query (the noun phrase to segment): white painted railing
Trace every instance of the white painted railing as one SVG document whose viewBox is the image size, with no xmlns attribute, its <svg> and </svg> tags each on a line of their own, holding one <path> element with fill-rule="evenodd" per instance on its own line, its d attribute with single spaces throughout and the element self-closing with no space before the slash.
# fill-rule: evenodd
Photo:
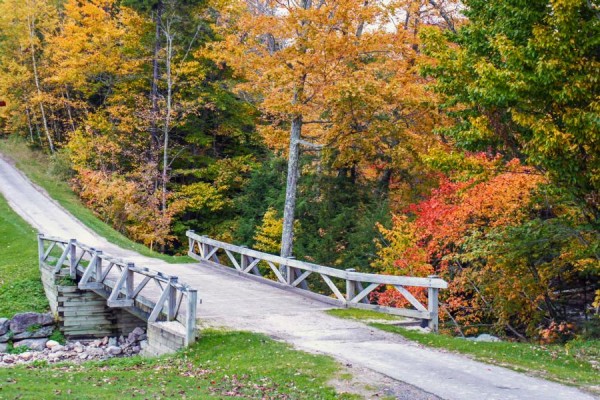
<svg viewBox="0 0 600 400">
<path fill-rule="evenodd" d="M 371 309 L 388 313 L 426 320 L 432 332 L 438 330 L 438 299 L 439 289 L 447 288 L 447 282 L 433 275 L 426 278 L 360 273 L 350 270 L 342 270 L 278 256 L 219 241 L 188 231 L 186 234 L 189 241 L 189 256 L 195 259 L 223 266 L 228 266 L 220 261 L 219 255 L 227 257 L 233 267 L 240 274 L 296 290 L 303 294 L 348 307 Z M 413 309 L 385 307 L 370 303 L 368 295 L 383 285 L 397 291 L 414 307 Z M 317 275 L 331 292 L 333 298 L 314 291 L 307 283 L 307 277 Z M 427 308 L 405 287 L 427 287 L 428 295 Z M 346 281 L 339 287 L 334 280 Z M 270 273 L 266 274 L 261 273 L 260 267 Z"/>
<path fill-rule="evenodd" d="M 83 244 L 74 239 L 68 240 L 38 234 L 38 244 L 39 262 L 53 269 L 55 274 L 65 274 L 77 281 L 78 289 L 94 291 L 106 298 L 108 307 L 120 307 L 127 308 L 132 312 L 151 323 L 161 320 L 178 321 L 185 327 L 186 345 L 193 343 L 196 338 L 196 314 L 198 299 L 196 290 L 186 285 L 178 283 L 178 278 L 145 268 L 138 267 L 133 264 L 110 256 L 98 250 Z"/>
</svg>

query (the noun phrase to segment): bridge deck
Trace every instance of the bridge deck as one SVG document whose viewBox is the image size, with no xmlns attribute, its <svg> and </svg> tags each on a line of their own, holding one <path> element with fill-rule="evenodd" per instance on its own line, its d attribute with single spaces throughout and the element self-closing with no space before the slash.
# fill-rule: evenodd
<svg viewBox="0 0 600 400">
<path fill-rule="evenodd" d="M 476 362 L 461 356 L 428 349 L 406 341 L 397 336 L 373 329 L 361 323 L 336 319 L 320 311 L 331 306 L 266 285 L 222 272 L 201 264 L 171 265 L 155 259 L 151 259 L 113 245 L 94 234 L 35 187 L 19 171 L 0 158 L 0 190 L 15 210 L 36 229 L 49 235 L 77 239 L 114 256 L 123 258 L 142 266 L 180 277 L 180 281 L 197 289 L 202 302 L 197 311 L 202 324 L 261 332 L 286 341 L 301 349 L 326 353 L 353 365 L 365 367 L 410 384 L 446 399 L 594 399 L 595 397 L 573 388 L 531 377 L 502 368 Z"/>
</svg>

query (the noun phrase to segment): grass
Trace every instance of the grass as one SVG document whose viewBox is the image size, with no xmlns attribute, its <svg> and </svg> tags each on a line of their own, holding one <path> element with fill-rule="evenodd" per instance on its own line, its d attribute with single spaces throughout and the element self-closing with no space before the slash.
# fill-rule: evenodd
<svg viewBox="0 0 600 400">
<path fill-rule="evenodd" d="M 44 312 L 48 310 L 49 306 L 43 290 L 38 267 L 36 233 L 26 222 L 13 212 L 4 198 L 0 194 L 0 317 L 11 318 L 14 314 L 27 311 Z"/>
<path fill-rule="evenodd" d="M 338 366 L 331 358 L 292 350 L 288 345 L 276 342 L 262 335 L 240 332 L 205 331 L 201 340 L 189 348 L 174 355 L 153 359 L 147 359 L 139 357 L 113 359 L 102 362 L 90 362 L 79 365 L 67 364 L 51 365 L 40 363 L 34 365 L 0 369 L 0 397 L 26 399 L 55 398 L 94 399 L 135 398 L 149 399 L 164 398 L 230 398 L 309 399 L 357 399 L 355 395 L 337 393 L 327 382 L 338 373 Z"/>
<path fill-rule="evenodd" d="M 445 349 L 466 355 L 476 360 L 509 368 L 520 372 L 524 372 L 547 379 L 571 385 L 579 386 L 596 392 L 600 391 L 599 383 L 600 349 L 600 340 L 574 340 L 564 345 L 539 345 L 530 343 L 504 342 L 476 342 L 454 337 L 438 334 L 424 333 L 385 323 L 370 322 L 377 319 L 386 321 L 392 316 L 370 311 L 350 310 L 329 310 L 329 314 L 342 318 L 363 320 L 370 326 L 389 332 L 396 333 L 410 340 L 429 347 Z"/>
<path fill-rule="evenodd" d="M 24 141 L 14 135 L 6 139 L 0 139 L 0 153 L 13 160 L 18 168 L 33 182 L 47 191 L 51 197 L 89 228 L 112 243 L 124 248 L 132 250 L 146 256 L 157 258 L 170 263 L 188 263 L 195 261 L 187 256 L 171 256 L 152 251 L 145 246 L 129 239 L 102 221 L 90 210 L 84 206 L 68 184 L 68 179 L 65 179 L 64 164 L 59 158 L 53 159 L 47 155 L 30 149 Z"/>
<path fill-rule="evenodd" d="M 333 316 L 345 319 L 359 320 L 367 322 L 372 321 L 401 321 L 405 319 L 399 316 L 368 310 L 357 309 L 349 308 L 344 309 L 332 309 L 325 311 L 329 314 Z"/>
</svg>

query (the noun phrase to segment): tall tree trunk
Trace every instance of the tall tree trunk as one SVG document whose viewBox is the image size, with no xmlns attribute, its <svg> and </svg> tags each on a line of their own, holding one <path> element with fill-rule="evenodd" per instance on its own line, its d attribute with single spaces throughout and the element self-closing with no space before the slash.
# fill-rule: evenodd
<svg viewBox="0 0 600 400">
<path fill-rule="evenodd" d="M 25 110 L 26 111 L 28 126 L 29 131 L 30 135 L 30 140 L 32 144 L 34 143 L 33 130 L 32 121 L 30 113 L 29 106 L 27 106 Z"/>
<path fill-rule="evenodd" d="M 39 99 L 39 104 L 44 128 L 49 145 L 50 150 L 52 154 L 55 152 L 55 148 L 48 126 L 45 110 L 43 103 L 41 99 L 42 93 L 39 80 L 36 57 L 35 56 L 35 49 L 34 42 L 35 28 L 34 21 L 28 17 L 29 32 L 30 40 L 30 44 L 32 63 L 34 75 L 34 79 Z"/>
<path fill-rule="evenodd" d="M 167 189 L 168 175 L 169 161 L 168 157 L 170 125 L 172 108 L 172 89 L 173 85 L 171 63 L 172 65 L 173 47 L 173 35 L 170 28 L 170 21 L 169 21 L 165 30 L 166 44 L 166 75 L 167 83 L 166 112 L 164 125 L 163 138 L 163 158 L 162 181 L 162 202 L 161 206 L 163 214 L 166 212 L 167 204 Z"/>
<path fill-rule="evenodd" d="M 155 19 L 155 37 L 153 59 L 153 75 L 151 91 L 151 128 L 150 132 L 151 136 L 149 154 L 149 159 L 150 161 L 154 159 L 155 149 L 159 146 L 158 123 L 158 115 L 159 111 L 158 104 L 158 92 L 159 70 L 159 54 L 161 47 L 161 28 L 162 22 L 163 2 L 159 1 L 156 8 Z"/>
<path fill-rule="evenodd" d="M 283 228 L 281 246 L 281 257 L 291 257 L 293 253 L 293 238 L 294 218 L 296 201 L 297 189 L 299 158 L 299 141 L 301 137 L 302 125 L 302 116 L 295 116 L 292 120 L 290 136 L 290 144 L 289 149 L 286 193 L 284 209 Z"/>
<path fill-rule="evenodd" d="M 290 135 L 290 142 L 288 160 L 288 166 L 286 188 L 286 195 L 284 207 L 283 225 L 280 256 L 284 257 L 291 257 L 293 253 L 293 235 L 297 189 L 299 170 L 299 156 L 303 119 L 302 114 L 297 114 L 292 117 Z M 294 92 L 292 103 L 294 106 L 302 101 L 302 96 L 307 76 L 305 74 L 301 78 L 299 83 Z M 300 7 L 306 10 L 311 8 L 312 4 L 312 0 L 301 0 Z M 301 25 L 305 26 L 305 21 L 301 21 Z M 301 31 L 300 36 L 305 35 Z"/>
</svg>

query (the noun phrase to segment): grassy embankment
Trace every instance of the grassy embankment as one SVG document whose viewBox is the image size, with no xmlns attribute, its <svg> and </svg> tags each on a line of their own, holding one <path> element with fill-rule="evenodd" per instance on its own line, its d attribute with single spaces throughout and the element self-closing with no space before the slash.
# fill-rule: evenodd
<svg viewBox="0 0 600 400">
<path fill-rule="evenodd" d="M 161 259 L 170 263 L 181 263 L 194 262 L 191 258 L 184 256 L 171 256 L 152 251 L 143 245 L 132 241 L 96 217 L 93 212 L 84 206 L 68 184 L 67 179 L 62 175 L 60 161 L 55 161 L 45 154 L 33 151 L 18 137 L 10 137 L 6 139 L 0 139 L 0 153 L 12 160 L 19 169 L 33 182 L 47 191 L 51 197 L 88 227 L 111 242 L 121 247 L 135 251 L 143 255 Z"/>
<path fill-rule="evenodd" d="M 379 320 L 389 320 L 393 321 L 396 317 L 381 314 L 376 312 L 352 309 L 328 310 L 331 315 L 341 318 L 361 320 L 376 328 L 401 335 L 408 339 L 429 347 L 440 348 L 467 355 L 473 359 L 491 364 L 503 366 L 518 371 L 567 384 L 581 387 L 596 392 L 600 392 L 599 380 L 600 372 L 600 340 L 574 340 L 564 345 L 540 345 L 529 343 L 507 342 L 476 342 L 454 337 L 436 334 L 423 333 L 419 331 L 406 329 L 392 324 L 372 321 Z"/>
<path fill-rule="evenodd" d="M 331 358 L 303 353 L 261 335 L 242 332 L 205 331 L 197 344 L 175 355 L 152 359 L 137 357 L 126 359 L 114 359 L 103 362 L 90 362 L 80 365 L 67 364 L 51 365 L 40 363 L 26 367 L 0 368 L 0 398 L 43 399 L 58 397 L 83 399 L 144 398 L 207 398 L 240 397 L 253 398 L 318 399 L 355 398 L 353 395 L 339 395 L 326 383 L 338 374 L 339 367 Z M 10 209 L 4 198 L 0 195 L 0 317 L 10 317 L 19 311 L 46 311 L 48 306 L 39 277 L 35 231 Z"/>
</svg>

